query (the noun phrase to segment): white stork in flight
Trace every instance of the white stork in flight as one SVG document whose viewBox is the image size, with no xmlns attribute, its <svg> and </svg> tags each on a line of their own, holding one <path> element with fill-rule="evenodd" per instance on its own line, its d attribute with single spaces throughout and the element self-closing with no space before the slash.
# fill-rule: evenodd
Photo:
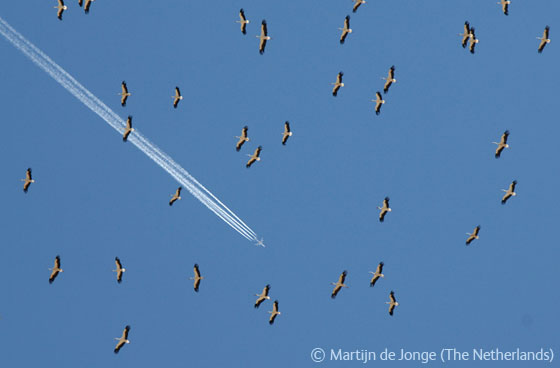
<svg viewBox="0 0 560 368">
<path fill-rule="evenodd" d="M 132 126 L 132 116 L 129 115 L 127 119 L 126 126 L 125 130 L 123 134 L 123 142 L 126 142 L 128 138 L 128 137 L 134 130 L 134 128 Z"/>
<path fill-rule="evenodd" d="M 282 140 L 282 145 L 285 145 L 289 137 L 291 137 L 293 133 L 290 128 L 290 125 L 288 121 L 286 121 L 284 125 L 284 130 Z"/>
<path fill-rule="evenodd" d="M 121 88 L 122 91 L 121 92 L 119 95 L 121 96 L 121 105 L 124 107 L 129 96 L 131 96 L 131 93 L 129 93 L 126 82 L 124 81 L 122 81 Z"/>
<path fill-rule="evenodd" d="M 271 39 L 272 38 L 268 36 L 267 28 L 267 24 L 266 20 L 263 20 L 261 24 L 261 34 L 256 36 L 259 40 L 259 52 L 261 55 L 264 54 L 267 41 Z"/>
<path fill-rule="evenodd" d="M 86 0 L 84 7 L 84 10 L 86 14 L 88 14 L 90 9 L 91 3 L 96 0 Z"/>
<path fill-rule="evenodd" d="M 469 39 L 470 39 L 470 25 L 468 21 L 465 21 L 464 26 L 464 32 L 461 34 L 458 35 L 462 36 L 462 47 L 465 48 Z"/>
<path fill-rule="evenodd" d="M 128 324 L 123 331 L 122 336 L 119 338 L 115 338 L 113 339 L 118 340 L 118 342 L 114 349 L 114 353 L 117 354 L 124 345 L 130 343 L 129 339 L 128 341 L 128 336 L 130 328 L 130 327 Z"/>
<path fill-rule="evenodd" d="M 499 4 L 502 6 L 502 10 L 505 15 L 507 16 L 508 14 L 509 6 L 511 2 L 510 0 L 499 0 L 501 1 L 496 3 Z"/>
<path fill-rule="evenodd" d="M 394 308 L 400 304 L 396 301 L 394 294 L 394 291 L 391 291 L 390 294 L 390 302 L 386 302 L 384 303 L 389 304 L 389 313 L 392 317 L 394 309 Z"/>
<path fill-rule="evenodd" d="M 273 305 L 273 309 L 274 310 L 267 312 L 271 314 L 270 318 L 269 319 L 269 324 L 271 325 L 273 324 L 276 317 L 281 314 L 278 309 L 278 300 L 275 300 Z"/>
<path fill-rule="evenodd" d="M 245 35 L 246 33 L 246 27 L 247 25 L 250 21 L 246 19 L 243 8 L 241 8 L 239 12 L 239 16 L 240 20 L 235 22 L 240 23 L 241 32 Z"/>
<path fill-rule="evenodd" d="M 61 267 L 60 257 L 58 254 L 55 259 L 54 266 L 55 267 L 48 269 L 51 270 L 51 274 L 49 278 L 49 283 L 52 284 L 60 272 L 63 272 L 63 269 L 59 268 Z"/>
<path fill-rule="evenodd" d="M 510 197 L 515 196 L 517 195 L 515 191 L 515 188 L 517 183 L 516 179 L 515 181 L 514 179 L 507 190 L 503 189 L 501 190 L 504 191 L 506 193 L 503 197 L 501 201 L 502 204 L 505 204 Z"/>
<path fill-rule="evenodd" d="M 476 38 L 475 33 L 475 28 L 473 27 L 472 26 L 470 30 L 469 49 L 470 53 L 473 54 L 475 53 L 475 48 L 476 44 L 480 41 Z"/>
<path fill-rule="evenodd" d="M 390 67 L 387 78 L 382 78 L 387 81 L 386 82 L 384 86 L 384 90 L 383 90 L 385 94 L 387 93 L 391 85 L 396 82 L 396 79 L 394 77 L 395 67 L 393 66 Z"/>
<path fill-rule="evenodd" d="M 340 38 L 340 44 L 344 44 L 345 40 L 349 33 L 352 33 L 352 29 L 350 27 L 350 17 L 351 16 L 347 15 L 344 22 L 344 27 L 338 29 L 342 31 Z"/>
<path fill-rule="evenodd" d="M 65 5 L 63 0 L 58 0 L 58 2 L 57 6 L 53 7 L 57 9 L 57 18 L 60 20 L 62 20 L 62 15 L 65 10 L 67 10 L 67 6 Z"/>
<path fill-rule="evenodd" d="M 497 142 L 491 142 L 499 146 L 497 147 L 495 153 L 495 158 L 499 158 L 501 154 L 501 153 L 505 148 L 509 148 L 509 146 L 507 143 L 509 132 L 507 129 L 502 135 L 499 143 Z"/>
<path fill-rule="evenodd" d="M 379 116 L 381 107 L 385 102 L 385 101 L 382 97 L 381 93 L 378 90 L 376 93 L 376 99 L 371 101 L 376 103 L 375 108 L 375 112 L 377 116 L 378 114 Z"/>
<path fill-rule="evenodd" d="M 549 34 L 550 27 L 547 25 L 545 28 L 544 32 L 542 37 L 536 37 L 541 41 L 538 48 L 538 52 L 541 53 L 546 45 L 546 44 L 550 43 Z"/>
<path fill-rule="evenodd" d="M 175 201 L 180 200 L 182 199 L 180 195 L 181 194 L 182 186 L 178 187 L 175 193 L 174 195 L 173 193 L 171 200 L 169 202 L 169 206 L 172 206 Z"/>
<path fill-rule="evenodd" d="M 379 278 L 384 278 L 384 274 L 382 273 L 384 264 L 383 262 L 380 262 L 377 267 L 376 271 L 374 272 L 370 271 L 369 273 L 373 274 L 373 275 L 370 281 L 370 287 L 373 287 Z"/>
<path fill-rule="evenodd" d="M 480 230 L 480 225 L 477 225 L 472 234 L 471 233 L 467 233 L 469 236 L 466 241 L 466 245 L 468 245 L 474 240 L 479 238 L 478 234 Z"/>
<path fill-rule="evenodd" d="M 346 276 L 347 276 L 347 272 L 348 271 L 344 270 L 339 277 L 338 281 L 335 283 L 330 283 L 335 286 L 332 292 L 331 297 L 332 299 L 336 298 L 337 294 L 338 294 L 342 287 L 347 288 L 348 288 L 348 286 L 344 284 Z"/>
<path fill-rule="evenodd" d="M 174 108 L 177 108 L 178 103 L 183 99 L 183 95 L 182 97 L 179 87 L 176 86 L 175 88 L 175 92 L 174 96 L 171 96 L 174 100 L 173 104 Z"/>
<path fill-rule="evenodd" d="M 356 13 L 357 10 L 361 5 L 366 3 L 366 1 L 364 0 L 351 0 L 354 2 L 353 9 L 353 13 Z"/>
<path fill-rule="evenodd" d="M 236 145 L 236 151 L 240 151 L 240 150 L 244 143 L 249 141 L 250 140 L 247 135 L 248 129 L 248 127 L 246 126 L 242 129 L 242 133 L 241 136 L 239 136 L 235 137 L 240 139 L 239 140 Z"/>
<path fill-rule="evenodd" d="M 32 169 L 30 168 L 28 168 L 26 172 L 26 177 L 25 179 L 21 179 L 21 181 L 24 181 L 23 190 L 26 194 L 27 193 L 30 185 L 36 181 L 32 178 Z"/>
<path fill-rule="evenodd" d="M 119 257 L 115 257 L 116 269 L 112 271 L 115 272 L 117 272 L 117 282 L 120 283 L 122 282 L 122 276 L 126 269 L 122 267 L 121 261 L 120 261 Z"/>
<path fill-rule="evenodd" d="M 204 279 L 204 277 L 202 277 L 200 273 L 198 264 L 194 264 L 194 277 L 189 278 L 192 280 L 194 280 L 193 285 L 194 291 L 197 292 L 198 292 L 200 283 L 202 279 Z"/>
<path fill-rule="evenodd" d="M 332 94 L 335 98 L 337 96 L 338 90 L 342 87 L 344 87 L 344 83 L 342 81 L 343 75 L 344 75 L 342 71 L 338 73 L 337 78 L 335 83 L 330 83 L 334 86 L 332 90 Z"/>
<path fill-rule="evenodd" d="M 264 301 L 270 299 L 270 297 L 268 296 L 270 288 L 270 286 L 268 283 L 263 289 L 262 293 L 260 294 L 256 294 L 254 295 L 259 297 L 258 298 L 255 303 L 254 306 L 254 308 L 258 308 Z"/>
<path fill-rule="evenodd" d="M 384 201 L 383 202 L 383 206 L 381 207 L 378 206 L 377 208 L 381 211 L 379 215 L 379 220 L 380 222 L 384 222 L 384 218 L 388 212 L 391 212 L 392 210 L 389 206 L 389 197 L 385 197 Z"/>
<path fill-rule="evenodd" d="M 250 158 L 247 163 L 246 166 L 248 168 L 256 161 L 260 161 L 260 153 L 262 150 L 262 146 L 258 146 L 252 155 L 247 155 L 251 157 Z"/>
</svg>

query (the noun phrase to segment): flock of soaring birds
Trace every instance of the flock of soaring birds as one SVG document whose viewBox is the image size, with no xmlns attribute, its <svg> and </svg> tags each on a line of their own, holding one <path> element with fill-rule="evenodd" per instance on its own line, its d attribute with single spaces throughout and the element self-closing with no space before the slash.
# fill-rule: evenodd
<svg viewBox="0 0 560 368">
<path fill-rule="evenodd" d="M 469 44 L 469 51 L 474 54 L 476 45 L 479 41 L 475 35 L 475 30 L 466 20 L 461 42 L 463 49 Z M 259 40 L 259 53 L 264 54 L 267 42 L 272 39 L 268 34 L 267 24 L 264 19 L 261 23 L 261 34 L 256 36 Z M 347 288 L 345 281 L 348 271 L 343 271 L 336 283 L 331 283 L 334 287 L 330 298 L 335 298 L 342 288 Z M 510 147 L 507 143 L 509 133 L 506 129 L 499 142 L 491 142 L 497 145 L 494 157 L 499 158 L 503 150 Z M 123 331 L 115 347 L 113 352 L 118 353 L 123 346 L 129 342 L 128 335 L 131 327 L 127 325 Z M 63 272 L 60 256 L 56 256 L 54 266 L 50 271 L 49 283 L 53 283 L 59 273 Z M 387 94 L 392 84 L 396 82 L 395 75 L 395 67 L 391 66 L 388 72 L 383 89 L 384 94 Z M 347 37 L 353 31 L 350 27 L 350 16 L 346 16 L 341 30 L 340 43 L 344 43 Z M 254 294 L 258 297 L 253 307 L 257 308 L 264 302 L 270 299 L 269 293 L 270 285 L 266 285 L 260 294 Z M 505 193 L 501 200 L 502 205 L 506 203 L 511 197 L 516 196 L 515 188 L 518 181 L 514 180 L 507 189 L 502 189 Z M 370 281 L 370 286 L 373 287 L 379 279 L 384 277 L 383 271 L 384 263 L 380 261 L 375 272 L 369 271 L 373 275 Z M 541 53 L 546 45 L 550 43 L 549 32 L 550 28 L 546 25 L 542 37 L 537 37 L 540 41 L 537 51 Z M 385 197 L 381 207 L 376 207 L 380 210 L 379 221 L 384 222 L 386 216 L 391 210 L 389 203 L 389 197 Z M 198 292 L 202 278 L 198 264 L 194 264 L 193 291 Z M 344 87 L 343 78 L 343 72 L 339 72 L 333 85 L 332 94 L 335 98 L 341 87 Z M 240 151 L 245 142 L 249 141 L 247 125 L 242 130 L 236 145 L 236 150 Z M 247 26 L 250 22 L 246 17 L 243 9 L 239 10 L 239 20 L 241 32 L 245 35 Z M 123 108 L 131 94 L 124 80 L 121 85 L 121 104 Z M 115 261 L 116 266 L 117 282 L 121 284 L 123 275 L 126 270 L 122 265 L 120 259 L 116 256 Z M 122 138 L 125 143 L 129 136 L 135 130 L 132 126 L 132 116 L 128 116 L 124 133 Z M 31 184 L 35 182 L 32 176 L 32 171 L 29 167 L 24 180 L 23 190 L 26 194 Z M 268 323 L 273 324 L 277 316 L 281 314 L 278 308 L 278 300 L 274 300 Z M 247 169 L 259 160 L 262 147 L 258 146 L 246 164 Z M 292 133 L 290 123 L 286 120 L 281 142 L 284 146 Z M 392 290 L 389 296 L 390 301 L 386 302 L 389 306 L 389 315 L 393 315 L 395 307 L 399 305 Z M 480 226 L 476 226 L 472 233 L 467 233 L 466 246 L 479 237 Z M 375 101 L 375 113 L 379 115 L 381 106 L 386 102 L 378 90 Z M 57 16 L 61 21 L 63 12 L 68 8 L 62 0 L 57 0 Z M 177 108 L 179 102 L 183 99 L 179 87 L 176 87 L 173 97 L 173 107 Z M 503 13 L 508 16 L 511 1 L 507 0 L 499 0 Z M 181 187 L 179 187 L 169 202 L 170 207 L 176 201 L 181 199 Z M 354 0 L 353 10 L 354 14 L 360 6 L 367 2 L 363 0 Z M 85 0 L 84 11 L 88 13 L 93 0 Z M 83 5 L 84 0 L 78 0 L 79 7 Z"/>
</svg>

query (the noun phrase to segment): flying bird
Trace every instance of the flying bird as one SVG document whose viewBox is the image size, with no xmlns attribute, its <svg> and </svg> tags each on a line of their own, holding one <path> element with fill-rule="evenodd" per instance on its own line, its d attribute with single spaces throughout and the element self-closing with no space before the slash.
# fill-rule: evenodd
<svg viewBox="0 0 560 368">
<path fill-rule="evenodd" d="M 84 8 L 85 13 L 88 14 L 90 9 L 91 3 L 96 0 L 86 0 Z"/>
<path fill-rule="evenodd" d="M 180 200 L 182 199 L 180 195 L 181 194 L 182 186 L 178 187 L 175 193 L 174 195 L 173 193 L 171 200 L 169 202 L 169 206 L 172 206 L 175 201 Z"/>
<path fill-rule="evenodd" d="M 379 116 L 381 107 L 385 102 L 386 101 L 382 99 L 382 96 L 380 92 L 378 90 L 376 93 L 376 99 L 371 101 L 376 103 L 375 108 L 375 112 L 377 116 L 378 114 Z"/>
<path fill-rule="evenodd" d="M 541 53 L 546 45 L 546 44 L 550 43 L 549 34 L 550 27 L 547 25 L 545 28 L 544 32 L 542 37 L 536 37 L 541 41 L 538 48 L 538 52 Z"/>
<path fill-rule="evenodd" d="M 384 90 L 383 90 L 385 94 L 388 92 L 389 88 L 392 84 L 396 82 L 396 80 L 394 77 L 395 66 L 391 66 L 390 70 L 389 68 L 388 77 L 386 78 L 382 78 L 387 81 L 386 82 L 384 86 Z"/>
<path fill-rule="evenodd" d="M 344 44 L 346 38 L 349 33 L 352 33 L 352 29 L 350 27 L 350 17 L 351 16 L 347 15 L 344 22 L 344 26 L 343 28 L 339 28 L 339 30 L 343 30 L 342 31 L 340 38 L 340 44 Z"/>
<path fill-rule="evenodd" d="M 282 140 L 282 144 L 285 145 L 289 137 L 292 136 L 293 133 L 291 132 L 290 125 L 288 121 L 286 121 L 284 127 L 283 137 Z"/>
<path fill-rule="evenodd" d="M 260 161 L 260 153 L 262 149 L 262 146 L 258 146 L 252 155 L 247 155 L 251 157 L 250 158 L 247 163 L 246 166 L 248 168 L 256 161 Z"/>
<path fill-rule="evenodd" d="M 267 312 L 271 314 L 270 318 L 269 319 L 269 324 L 271 325 L 273 324 L 276 317 L 276 316 L 281 314 L 282 313 L 278 311 L 278 300 L 275 300 L 273 305 L 273 309 L 274 310 Z"/>
<path fill-rule="evenodd" d="M 250 140 L 247 135 L 248 129 L 248 127 L 246 126 L 242 129 L 242 133 L 241 136 L 237 136 L 235 137 L 240 139 L 239 140 L 236 145 L 236 151 L 240 151 L 240 150 L 244 143 L 249 141 Z"/>
<path fill-rule="evenodd" d="M 502 204 L 505 204 L 510 197 L 515 196 L 517 195 L 515 191 L 515 189 L 517 182 L 516 180 L 512 181 L 512 182 L 507 190 L 503 189 L 501 190 L 504 191 L 506 193 L 503 197 L 501 201 Z"/>
<path fill-rule="evenodd" d="M 235 22 L 240 23 L 241 32 L 245 35 L 246 33 L 246 27 L 247 25 L 250 21 L 246 19 L 243 8 L 241 8 L 239 12 L 239 16 L 240 20 Z"/>
<path fill-rule="evenodd" d="M 126 142 L 128 138 L 128 136 L 136 129 L 132 128 L 132 116 L 129 115 L 127 119 L 126 125 L 127 125 L 123 135 L 123 142 Z"/>
<path fill-rule="evenodd" d="M 385 197 L 384 201 L 383 202 L 383 206 L 381 207 L 378 206 L 377 208 L 381 211 L 379 215 L 379 221 L 382 222 L 384 221 L 384 218 L 387 213 L 392 211 L 392 210 L 389 206 L 389 197 Z"/>
<path fill-rule="evenodd" d="M 121 85 L 121 90 L 123 91 L 119 94 L 121 97 L 121 105 L 124 107 L 126 104 L 127 98 L 132 95 L 129 93 L 126 82 L 124 80 Z"/>
<path fill-rule="evenodd" d="M 31 168 L 28 168 L 26 172 L 26 177 L 25 179 L 21 179 L 21 181 L 24 181 L 23 190 L 26 194 L 27 193 L 30 185 L 36 181 L 33 179 L 32 178 L 32 172 Z"/>
<path fill-rule="evenodd" d="M 130 328 L 130 327 L 128 324 L 123 331 L 122 335 L 120 338 L 116 338 L 114 339 L 119 341 L 118 342 L 114 349 L 114 353 L 117 354 L 124 345 L 130 343 L 130 342 L 128 339 L 128 335 Z"/>
<path fill-rule="evenodd" d="M 271 39 L 268 35 L 267 29 L 267 25 L 266 20 L 263 20 L 261 24 L 261 34 L 256 36 L 256 37 L 260 39 L 259 46 L 259 52 L 261 55 L 264 54 L 265 49 L 267 41 Z"/>
<path fill-rule="evenodd" d="M 339 277 L 338 281 L 335 283 L 330 283 L 335 286 L 332 292 L 331 297 L 332 299 L 336 298 L 337 294 L 338 294 L 342 287 L 347 288 L 348 288 L 348 286 L 344 284 L 347 273 L 347 272 L 345 269 Z"/>
<path fill-rule="evenodd" d="M 508 14 L 508 9 L 511 2 L 512 1 L 506 0 L 499 0 L 501 1 L 496 3 L 498 4 L 501 4 L 502 6 L 503 13 L 507 16 Z"/>
<path fill-rule="evenodd" d="M 353 0 L 354 4 L 353 7 L 353 11 L 355 14 L 358 8 L 359 8 L 361 4 L 365 4 L 367 2 L 364 0 Z"/>
<path fill-rule="evenodd" d="M 394 292 L 392 290 L 390 293 L 390 302 L 386 302 L 384 303 L 389 304 L 389 313 L 392 317 L 394 309 L 394 308 L 399 305 L 394 296 Z"/>
<path fill-rule="evenodd" d="M 126 269 L 122 267 L 121 261 L 120 261 L 119 257 L 115 257 L 116 269 L 117 270 L 113 270 L 113 272 L 117 272 L 117 279 L 118 283 L 121 283 L 122 281 L 122 276 Z"/>
<path fill-rule="evenodd" d="M 57 18 L 60 20 L 62 20 L 62 15 L 65 10 L 67 10 L 67 6 L 65 5 L 63 0 L 58 0 L 58 5 L 53 8 L 56 8 L 57 10 Z"/>
<path fill-rule="evenodd" d="M 181 95 L 179 87 L 175 87 L 175 94 L 174 96 L 170 96 L 174 99 L 173 105 L 176 109 L 179 102 L 179 101 L 183 99 L 183 96 Z"/>
<path fill-rule="evenodd" d="M 50 276 L 49 279 L 49 283 L 52 284 L 56 278 L 59 273 L 59 272 L 63 272 L 63 269 L 60 268 L 61 264 L 60 260 L 60 256 L 57 255 L 55 259 L 54 266 L 55 267 L 48 269 L 52 271 Z"/>
<path fill-rule="evenodd" d="M 374 272 L 370 271 L 369 273 L 373 274 L 373 276 L 370 281 L 370 287 L 373 287 L 379 278 L 384 278 L 384 274 L 382 273 L 384 264 L 383 262 L 380 262 L 377 267 L 376 271 Z"/>
<path fill-rule="evenodd" d="M 200 275 L 199 267 L 198 264 L 194 264 L 194 277 L 189 278 L 192 280 L 194 280 L 193 285 L 194 291 L 197 292 L 198 292 L 200 283 L 202 279 L 204 279 L 205 278 Z"/>
<path fill-rule="evenodd" d="M 254 295 L 259 297 L 258 298 L 255 303 L 254 306 L 254 308 L 258 308 L 263 301 L 270 299 L 270 298 L 268 295 L 270 289 L 270 285 L 267 284 L 264 288 L 261 294 L 256 294 Z"/>
<path fill-rule="evenodd" d="M 468 21 L 465 21 L 464 26 L 464 31 L 462 34 L 458 34 L 462 36 L 462 47 L 465 48 L 469 39 L 470 39 L 470 25 Z"/>
<path fill-rule="evenodd" d="M 470 30 L 469 49 L 470 53 L 473 54 L 475 53 L 475 45 L 480 41 L 476 38 L 475 33 L 475 29 L 473 26 Z"/>
<path fill-rule="evenodd" d="M 501 137 L 501 139 L 499 143 L 497 142 L 491 142 L 498 145 L 498 146 L 495 152 L 495 158 L 499 158 L 501 154 L 501 153 L 505 148 L 509 148 L 509 144 L 508 146 L 507 141 L 509 135 L 509 131 L 507 130 L 506 130 Z"/>
<path fill-rule="evenodd" d="M 477 225 L 472 234 L 468 233 L 466 234 L 470 236 L 468 238 L 466 241 L 466 245 L 468 245 L 474 240 L 479 238 L 478 234 L 480 230 L 480 225 Z"/>
<path fill-rule="evenodd" d="M 338 73 L 337 78 L 335 83 L 330 83 L 334 86 L 332 91 L 332 95 L 336 97 L 339 89 L 342 87 L 344 87 L 344 83 L 342 81 L 343 73 L 342 71 Z"/>
</svg>

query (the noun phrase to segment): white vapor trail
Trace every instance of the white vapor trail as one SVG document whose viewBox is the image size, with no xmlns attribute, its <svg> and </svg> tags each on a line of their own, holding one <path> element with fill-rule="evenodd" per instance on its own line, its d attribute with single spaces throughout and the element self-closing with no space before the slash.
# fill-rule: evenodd
<svg viewBox="0 0 560 368">
<path fill-rule="evenodd" d="M 56 81 L 85 105 L 98 115 L 122 135 L 126 126 L 126 122 L 45 54 L 25 38 L 0 17 L 0 33 L 13 45 L 23 53 L 34 63 L 46 72 Z M 196 198 L 231 227 L 247 239 L 264 245 L 258 241 L 257 234 L 216 197 L 170 157 L 136 130 L 129 136 L 128 140 L 166 171 L 181 184 Z"/>
</svg>

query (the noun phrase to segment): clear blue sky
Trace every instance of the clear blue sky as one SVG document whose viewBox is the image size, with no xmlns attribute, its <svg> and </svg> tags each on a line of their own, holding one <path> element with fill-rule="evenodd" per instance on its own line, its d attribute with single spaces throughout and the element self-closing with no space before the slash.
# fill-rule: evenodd
<svg viewBox="0 0 560 368">
<path fill-rule="evenodd" d="M 62 22 L 56 19 L 55 0 L 0 2 L 0 15 L 124 118 L 130 114 L 141 131 L 191 173 L 266 240 L 267 248 L 258 248 L 230 228 L 187 192 L 171 209 L 167 203 L 178 183 L 131 144 L 124 144 L 118 134 L 4 39 L 0 40 L 0 106 L 2 113 L 0 243 L 0 367 L 116 367 L 317 366 L 309 359 L 312 348 L 437 351 L 444 347 L 537 350 L 550 347 L 559 355 L 558 228 L 560 199 L 554 194 L 558 183 L 558 83 L 560 76 L 560 2 L 513 0 L 507 18 L 494 1 L 369 1 L 352 15 L 352 1 L 164 1 L 95 1 L 88 16 L 71 0 Z M 392 64 L 397 76 L 379 116 L 375 116 L 371 101 Z M 268 325 L 269 300 L 254 310 L 254 295 L 270 283 L 272 300 L 279 299 L 281 313 L 273 326 Z M 473 56 L 459 45 L 464 20 L 474 26 L 480 41 Z M 259 23 L 266 18 L 271 39 L 263 56 L 258 54 Z M 126 324 L 131 324 L 130 342 L 116 357 L 111 350 Z M 508 128 L 510 148 L 496 161 L 493 143 Z M 331 285 L 345 269 L 349 287 L 331 301 Z M 48 270 L 59 253 L 65 272 L 50 286 Z M 371 290 L 368 272 L 383 260 L 385 277 Z M 501 206 L 501 190 L 516 178 L 518 196 Z M 350 13 L 352 33 L 341 47 L 338 28 Z M 248 124 L 250 140 L 239 153 L 235 151 L 236 135 Z M 197 262 L 205 278 L 196 294 L 189 279 Z M 120 81 L 126 80 L 132 94 L 125 109 L 119 105 Z M 379 224 L 377 207 L 389 195 L 393 211 Z M 128 270 L 119 286 L 112 271 L 116 255 Z M 251 22 L 244 37 L 235 22 L 242 6 Z M 246 170 L 246 155 L 262 144 L 262 160 Z M 36 181 L 25 195 L 19 181 L 32 166 Z M 538 55 L 538 40 L 548 23 L 552 42 Z M 390 318 L 385 302 L 391 289 L 401 304 Z M 334 99 L 330 84 L 342 70 L 345 86 Z M 282 147 L 281 136 L 284 121 L 290 120 L 294 136 Z M 171 95 L 177 84 L 186 98 L 173 110 Z M 480 239 L 465 247 L 465 238 L 480 223 Z M 482 363 L 482 367 L 530 366 L 522 363 Z M 420 363 L 375 363 L 371 366 L 409 367 Z M 326 366 L 356 366 L 361 363 L 324 362 Z"/>
</svg>

